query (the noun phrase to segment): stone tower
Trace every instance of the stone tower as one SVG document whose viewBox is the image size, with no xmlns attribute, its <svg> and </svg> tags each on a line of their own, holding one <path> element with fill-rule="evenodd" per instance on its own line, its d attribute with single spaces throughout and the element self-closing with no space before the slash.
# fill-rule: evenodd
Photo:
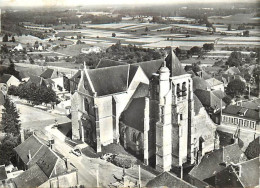
<svg viewBox="0 0 260 188">
<path fill-rule="evenodd" d="M 188 129 L 191 128 L 191 117 L 193 109 L 193 103 L 192 82 L 190 74 L 184 74 L 172 78 L 172 165 L 176 167 L 180 166 L 188 160 L 188 149 L 192 151 L 192 148 L 189 149 L 190 143 L 188 143 L 190 138 L 189 137 L 189 130 L 190 132 L 194 131 Z"/>
<path fill-rule="evenodd" d="M 159 75 L 159 120 L 156 124 L 156 169 L 160 171 L 168 171 L 171 169 L 172 159 L 172 136 L 171 132 L 172 132 L 171 114 L 172 94 L 170 80 L 170 72 L 165 63 L 164 62 L 164 66 L 160 68 Z"/>
</svg>

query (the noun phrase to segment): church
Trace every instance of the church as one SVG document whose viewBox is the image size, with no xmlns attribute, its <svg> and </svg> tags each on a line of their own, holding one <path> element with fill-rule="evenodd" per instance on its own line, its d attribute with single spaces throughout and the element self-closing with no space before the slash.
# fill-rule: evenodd
<svg viewBox="0 0 260 188">
<path fill-rule="evenodd" d="M 75 74 L 70 80 L 71 102 L 72 130 L 72 139 L 80 139 L 85 142 L 96 150 L 96 152 L 101 152 L 102 147 L 111 143 L 116 143 L 120 144 L 128 151 L 141 158 L 146 165 L 149 165 L 152 159 L 155 161 L 157 170 L 162 172 L 171 170 L 172 168 L 181 166 L 185 163 L 194 164 L 198 163 L 201 158 L 205 153 L 218 149 L 219 145 L 219 139 L 216 131 L 216 127 L 210 118 L 199 100 L 193 92 L 193 85 L 191 75 L 185 72 L 180 62 L 171 49 L 169 53 L 165 59 L 129 64 L 108 60 L 101 60 L 96 69 L 87 69 L 86 66 Z"/>
</svg>

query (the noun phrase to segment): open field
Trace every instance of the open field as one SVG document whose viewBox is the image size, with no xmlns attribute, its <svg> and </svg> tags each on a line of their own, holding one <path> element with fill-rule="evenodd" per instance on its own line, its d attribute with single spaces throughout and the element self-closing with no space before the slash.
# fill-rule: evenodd
<svg viewBox="0 0 260 188">
<path fill-rule="evenodd" d="M 208 18 L 209 22 L 214 23 L 231 24 L 242 24 L 255 23 L 259 23 L 259 17 L 254 17 L 254 14 L 236 14 L 238 15 L 226 16 L 213 16 Z"/>
</svg>

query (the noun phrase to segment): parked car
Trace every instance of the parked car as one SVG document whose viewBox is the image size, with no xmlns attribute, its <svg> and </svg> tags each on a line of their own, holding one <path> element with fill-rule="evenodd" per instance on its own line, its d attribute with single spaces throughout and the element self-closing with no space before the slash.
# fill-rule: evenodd
<svg viewBox="0 0 260 188">
<path fill-rule="evenodd" d="M 80 149 L 76 148 L 74 149 L 72 149 L 71 152 L 72 153 L 77 156 L 78 156 L 78 157 L 82 155 L 82 153 Z"/>
</svg>

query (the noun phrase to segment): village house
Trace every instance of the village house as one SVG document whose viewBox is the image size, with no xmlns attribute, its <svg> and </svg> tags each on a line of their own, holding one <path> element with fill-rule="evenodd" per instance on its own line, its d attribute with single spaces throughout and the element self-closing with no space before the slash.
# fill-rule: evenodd
<svg viewBox="0 0 260 188">
<path fill-rule="evenodd" d="M 222 111 L 221 120 L 222 125 L 224 125 L 242 129 L 256 131 L 260 131 L 260 123 L 259 125 L 260 119 L 260 109 L 252 109 L 241 106 L 235 105 L 229 105 Z"/>
<path fill-rule="evenodd" d="M 58 154 L 50 148 L 52 147 L 51 142 L 47 146 L 44 142 L 44 140 L 41 140 L 34 134 L 31 136 L 15 148 L 17 164 L 18 169 L 26 170 L 22 173 L 16 177 L 12 180 L 14 184 L 17 188 L 32 187 L 72 187 L 78 185 L 78 176 L 77 169 L 71 165 L 71 163 L 67 160 L 69 159 L 61 158 L 61 154 Z"/>
<path fill-rule="evenodd" d="M 213 78 L 206 79 L 205 81 L 209 84 L 210 88 L 208 89 L 213 90 L 220 90 L 224 92 L 224 86 L 223 82 L 220 81 L 213 77 Z"/>
<path fill-rule="evenodd" d="M 15 76 L 8 74 L 3 74 L 0 78 L 0 83 L 1 85 L 5 85 L 7 88 L 11 86 L 11 85 L 15 86 L 19 86 L 20 82 Z"/>
<path fill-rule="evenodd" d="M 193 92 L 191 75 L 186 73 L 182 67 L 178 59 L 171 50 L 165 61 L 163 59 L 137 63 L 129 65 L 122 65 L 106 67 L 94 69 L 84 69 L 79 71 L 71 79 L 71 91 L 72 139 L 80 139 L 86 142 L 98 152 L 101 152 L 101 145 L 107 145 L 111 143 L 120 143 L 128 150 L 134 152 L 136 156 L 141 156 L 145 164 L 151 164 L 152 159 L 156 159 L 156 168 L 160 171 L 169 171 L 172 167 L 181 165 L 187 162 L 192 164 L 196 163 L 198 156 L 200 157 L 208 152 L 218 148 L 218 137 L 216 133 L 216 127 L 210 118 L 198 99 L 194 96 Z"/>
</svg>

